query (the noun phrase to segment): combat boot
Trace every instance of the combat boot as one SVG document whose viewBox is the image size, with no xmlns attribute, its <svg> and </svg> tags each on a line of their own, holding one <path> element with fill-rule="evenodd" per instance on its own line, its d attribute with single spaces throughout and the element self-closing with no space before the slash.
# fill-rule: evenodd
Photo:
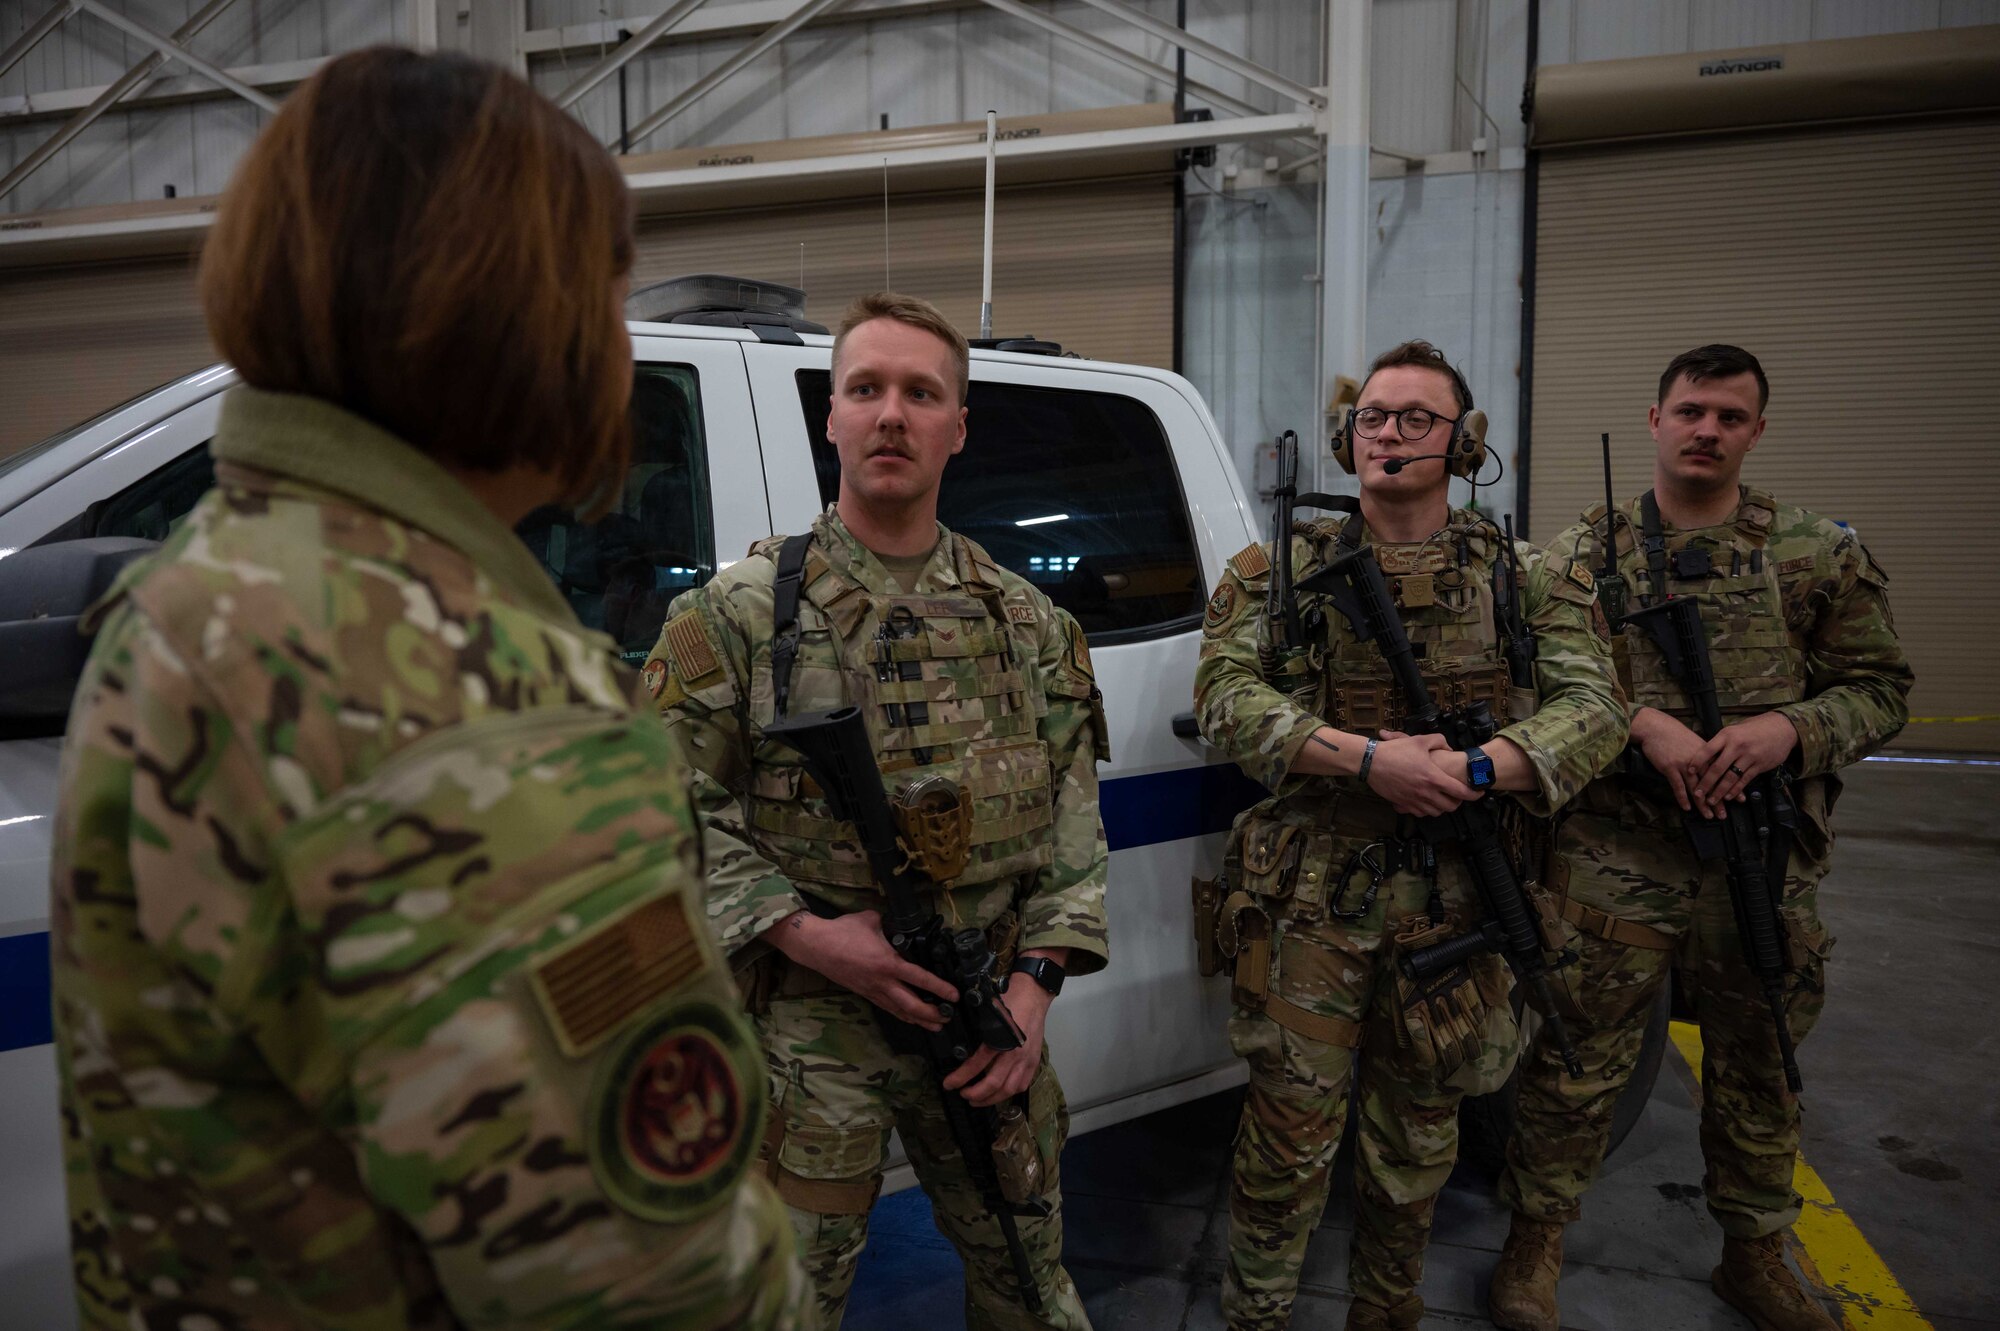
<svg viewBox="0 0 2000 1331">
<path fill-rule="evenodd" d="M 1392 1307 L 1387 1308 L 1357 1299 L 1350 1306 L 1346 1323 L 1346 1331 L 1409 1331 L 1420 1326 L 1424 1307 L 1421 1296 L 1411 1295 Z"/>
<path fill-rule="evenodd" d="M 1557 1290 L 1563 1255 L 1563 1224 L 1532 1219 L 1516 1212 L 1491 1282 L 1488 1301 L 1490 1320 L 1505 1331 L 1559 1331 Z"/>
<path fill-rule="evenodd" d="M 1712 1272 L 1711 1285 L 1721 1298 L 1749 1318 L 1758 1331 L 1838 1331 L 1838 1324 L 1828 1315 L 1819 1300 L 1802 1286 L 1786 1263 L 1786 1235 L 1783 1231 L 1752 1240 L 1725 1236 L 1722 1261 Z"/>
</svg>

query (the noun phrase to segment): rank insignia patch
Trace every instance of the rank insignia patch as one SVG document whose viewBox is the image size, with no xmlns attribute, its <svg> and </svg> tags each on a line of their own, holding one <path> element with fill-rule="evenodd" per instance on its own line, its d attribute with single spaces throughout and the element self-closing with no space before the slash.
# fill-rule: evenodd
<svg viewBox="0 0 2000 1331">
<path fill-rule="evenodd" d="M 635 1030 L 612 1051 L 600 1069 L 591 1097 L 590 1155 L 594 1171 L 607 1196 L 635 1215 L 657 1222 L 676 1223 L 692 1219 L 720 1203 L 749 1166 L 762 1134 L 762 1098 L 752 1092 L 753 1078 L 765 1076 L 761 1055 L 751 1047 L 740 1022 L 704 998 L 670 1007 Z"/>
<path fill-rule="evenodd" d="M 1585 592 L 1594 592 L 1594 579 L 1590 572 L 1579 562 L 1571 561 L 1568 566 L 1565 575 L 1568 580 Z"/>
</svg>

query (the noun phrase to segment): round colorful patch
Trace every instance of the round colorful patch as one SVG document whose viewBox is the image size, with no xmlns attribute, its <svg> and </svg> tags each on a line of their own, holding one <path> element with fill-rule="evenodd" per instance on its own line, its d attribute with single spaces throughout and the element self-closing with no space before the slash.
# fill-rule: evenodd
<svg viewBox="0 0 2000 1331">
<path fill-rule="evenodd" d="M 662 660 L 654 659 L 647 661 L 642 670 L 642 680 L 651 697 L 657 700 L 661 696 L 666 680 L 666 665 Z"/>
<path fill-rule="evenodd" d="M 600 1066 L 591 1095 L 591 1155 L 594 1170 L 608 1197 L 632 1213 L 649 1220 L 678 1224 L 717 1206 L 748 1167 L 761 1135 L 765 1101 L 762 1062 L 741 1016 L 703 999 L 681 1002 L 644 1022 L 614 1048 Z"/>
<path fill-rule="evenodd" d="M 1235 586 L 1225 580 L 1217 585 L 1207 605 L 1206 612 L 1206 621 L 1211 626 L 1219 626 L 1228 620 L 1233 613 L 1237 599 Z"/>
</svg>

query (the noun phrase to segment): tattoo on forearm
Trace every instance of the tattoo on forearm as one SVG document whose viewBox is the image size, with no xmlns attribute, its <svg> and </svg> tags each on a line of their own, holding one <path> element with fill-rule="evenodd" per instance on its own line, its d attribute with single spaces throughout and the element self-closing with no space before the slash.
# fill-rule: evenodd
<svg viewBox="0 0 2000 1331">
<path fill-rule="evenodd" d="M 1315 734 L 1309 737 L 1312 742 L 1318 744 L 1332 752 L 1340 752 L 1339 746 Z"/>
</svg>

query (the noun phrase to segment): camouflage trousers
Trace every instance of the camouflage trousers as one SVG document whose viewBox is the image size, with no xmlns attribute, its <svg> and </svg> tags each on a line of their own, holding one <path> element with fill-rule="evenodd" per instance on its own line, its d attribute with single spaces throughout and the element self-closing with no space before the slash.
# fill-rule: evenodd
<svg viewBox="0 0 2000 1331">
<path fill-rule="evenodd" d="M 1359 1105 L 1354 1173 L 1355 1225 L 1350 1248 L 1349 1284 L 1357 1299 L 1387 1308 L 1411 1298 L 1419 1284 L 1437 1196 L 1457 1160 L 1459 1103 L 1467 1092 L 1496 1088 L 1510 1072 L 1519 1044 L 1511 1011 L 1503 1003 L 1491 1012 L 1479 1055 L 1448 1077 L 1421 1063 L 1399 1040 L 1392 922 L 1424 910 L 1431 891 L 1427 878 L 1399 872 L 1384 880 L 1375 903 L 1360 920 L 1286 921 L 1281 903 L 1270 980 L 1270 995 L 1313 1015 L 1359 1025 L 1358 1049 L 1304 1035 L 1257 1010 L 1240 1005 L 1229 1026 L 1232 1047 L 1250 1066 L 1249 1089 L 1233 1152 L 1227 1268 L 1222 1291 L 1222 1315 L 1232 1331 L 1264 1331 L 1288 1326 L 1307 1246 L 1327 1202 L 1330 1176 L 1352 1101 Z M 1445 866 L 1439 883 L 1446 903 L 1464 902 L 1468 890 L 1453 867 Z M 1366 842 L 1334 838 L 1335 864 Z M 1489 955 L 1475 965 L 1504 966 Z"/>
<path fill-rule="evenodd" d="M 1701 1135 L 1708 1209 L 1728 1235 L 1753 1239 L 1790 1227 L 1803 1204 L 1792 1183 L 1800 1131 L 1799 1100 L 1785 1083 L 1769 1004 L 1744 962 L 1724 870 L 1696 859 L 1676 819 L 1647 826 L 1594 813 L 1578 813 L 1565 826 L 1561 850 L 1570 868 L 1569 899 L 1623 920 L 1646 926 L 1676 941 L 1672 951 L 1610 941 L 1586 932 L 1580 937 L 1578 966 L 1561 977 L 1574 1004 L 1567 1026 L 1585 1074 L 1571 1079 L 1542 1034 L 1523 1057 L 1519 1076 L 1518 1125 L 1500 1181 L 1500 1194 L 1518 1213 L 1549 1221 L 1572 1222 L 1605 1154 L 1617 1099 L 1633 1073 L 1652 1005 L 1678 964 L 1704 1041 Z M 1824 864 L 1795 852 L 1782 901 L 1792 973 L 1786 979 L 1785 1009 L 1794 1043 L 1805 1040 L 1824 1005 L 1824 962 L 1833 942 L 1817 918 L 1816 895 Z"/>
<path fill-rule="evenodd" d="M 892 1052 L 865 1000 L 843 995 L 775 999 L 757 1021 L 772 1079 L 773 1133 L 767 1145 L 775 1184 L 788 1204 L 808 1278 L 815 1288 L 824 1331 L 838 1331 L 867 1233 L 871 1205 L 879 1192 L 892 1128 L 898 1131 L 921 1186 L 931 1200 L 936 1227 L 954 1245 L 966 1268 L 965 1318 L 970 1331 L 1090 1331 L 1090 1323 L 1073 1283 L 1061 1264 L 1060 1152 L 1068 1130 L 1067 1108 L 1047 1053 L 1027 1095 L 1053 1212 L 1047 1219 L 1017 1219 L 1041 1301 L 1040 1317 L 1025 1310 L 1001 1230 L 967 1176 L 941 1109 L 938 1090 L 922 1057 Z"/>
</svg>

